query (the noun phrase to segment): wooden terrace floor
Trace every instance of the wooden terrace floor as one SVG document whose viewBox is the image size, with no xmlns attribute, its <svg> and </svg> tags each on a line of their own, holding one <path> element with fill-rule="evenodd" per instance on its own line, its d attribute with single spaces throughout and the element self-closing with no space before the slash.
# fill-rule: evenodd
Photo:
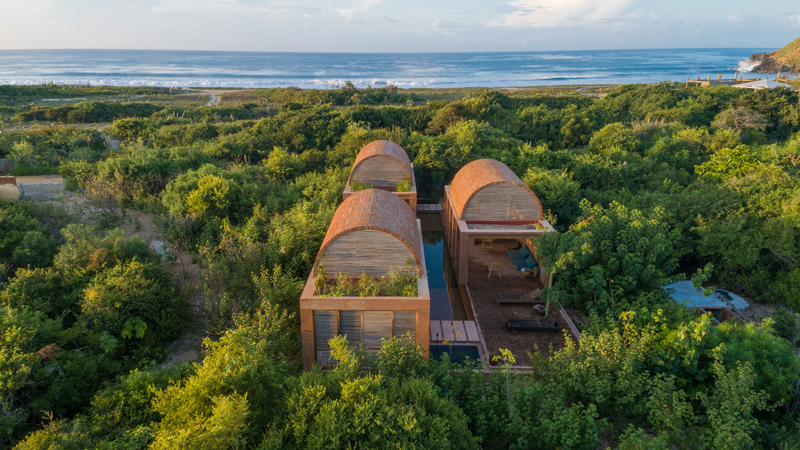
<svg viewBox="0 0 800 450">
<path fill-rule="evenodd" d="M 530 361 L 527 352 L 535 353 L 537 348 L 545 356 L 550 356 L 550 349 L 557 350 L 564 347 L 566 343 L 563 332 L 549 331 L 508 332 L 506 328 L 506 319 L 533 319 L 542 318 L 533 308 L 533 304 L 497 304 L 496 293 L 526 293 L 537 287 L 544 288 L 538 278 L 523 277 L 513 265 L 505 249 L 496 244 L 491 252 L 482 253 L 480 244 L 470 247 L 469 264 L 469 280 L 467 285 L 471 298 L 474 315 L 489 354 L 485 358 L 490 361 L 492 356 L 499 354 L 497 350 L 501 348 L 511 350 L 517 358 L 517 366 L 530 366 Z M 488 278 L 488 265 L 492 263 L 500 264 L 501 277 L 493 274 Z"/>
</svg>

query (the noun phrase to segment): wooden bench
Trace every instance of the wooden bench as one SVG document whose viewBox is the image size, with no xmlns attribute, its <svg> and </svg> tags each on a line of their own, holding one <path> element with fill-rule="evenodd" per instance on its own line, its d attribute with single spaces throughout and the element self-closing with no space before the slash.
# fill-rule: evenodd
<svg viewBox="0 0 800 450">
<path fill-rule="evenodd" d="M 559 323 L 554 319 L 506 319 L 506 327 L 508 332 L 515 331 L 560 331 L 561 329 Z"/>
<path fill-rule="evenodd" d="M 496 294 L 496 299 L 498 304 L 527 304 L 540 303 L 544 302 L 539 298 L 542 288 L 537 288 L 527 293 L 504 293 Z"/>
</svg>

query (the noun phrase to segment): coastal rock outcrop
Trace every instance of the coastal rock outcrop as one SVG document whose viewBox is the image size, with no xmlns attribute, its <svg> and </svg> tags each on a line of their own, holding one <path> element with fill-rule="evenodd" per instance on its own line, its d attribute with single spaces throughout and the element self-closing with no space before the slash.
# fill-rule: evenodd
<svg viewBox="0 0 800 450">
<path fill-rule="evenodd" d="M 749 72 L 764 73 L 783 73 L 800 74 L 800 37 L 791 43 L 774 52 L 755 54 L 740 63 L 740 68 Z"/>
</svg>

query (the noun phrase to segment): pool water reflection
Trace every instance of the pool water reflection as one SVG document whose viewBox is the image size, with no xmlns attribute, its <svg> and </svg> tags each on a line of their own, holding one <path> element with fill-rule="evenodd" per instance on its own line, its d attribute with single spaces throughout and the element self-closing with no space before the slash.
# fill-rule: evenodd
<svg viewBox="0 0 800 450">
<path fill-rule="evenodd" d="M 453 315 L 447 288 L 447 283 L 444 274 L 445 247 L 444 240 L 444 233 L 441 231 L 424 231 L 423 235 L 425 260 L 425 264 L 428 271 L 428 281 L 431 301 L 430 306 L 430 320 L 453 320 Z"/>
<path fill-rule="evenodd" d="M 450 258 L 449 253 L 444 237 L 443 225 L 438 214 L 420 214 L 425 258 L 431 302 L 430 320 L 466 320 L 466 315 Z"/>
<path fill-rule="evenodd" d="M 430 357 L 440 361 L 443 358 L 445 353 L 449 355 L 451 361 L 455 363 L 461 364 L 468 360 L 472 361 L 481 362 L 479 350 L 476 346 L 470 346 L 456 345 L 452 346 L 444 345 L 430 345 Z"/>
</svg>

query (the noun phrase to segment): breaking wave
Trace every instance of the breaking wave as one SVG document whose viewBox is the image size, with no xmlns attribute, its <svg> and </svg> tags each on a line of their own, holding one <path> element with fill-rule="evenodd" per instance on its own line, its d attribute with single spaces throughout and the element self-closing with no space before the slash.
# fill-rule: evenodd
<svg viewBox="0 0 800 450">
<path fill-rule="evenodd" d="M 118 86 L 259 88 L 284 87 L 331 89 L 342 87 L 349 81 L 359 88 L 393 85 L 402 88 L 514 87 L 551 85 L 647 83 L 657 81 L 683 81 L 710 73 L 751 72 L 759 62 L 741 57 L 769 50 L 749 48 L 745 49 L 679 49 L 477 53 L 429 53 L 357 54 L 164 51 L 104 50 L 50 50 L 0 51 L 0 84 L 32 85 L 45 83 Z"/>
<path fill-rule="evenodd" d="M 737 71 L 742 72 L 751 72 L 762 63 L 760 61 L 750 58 L 742 60 L 738 62 Z"/>
</svg>

